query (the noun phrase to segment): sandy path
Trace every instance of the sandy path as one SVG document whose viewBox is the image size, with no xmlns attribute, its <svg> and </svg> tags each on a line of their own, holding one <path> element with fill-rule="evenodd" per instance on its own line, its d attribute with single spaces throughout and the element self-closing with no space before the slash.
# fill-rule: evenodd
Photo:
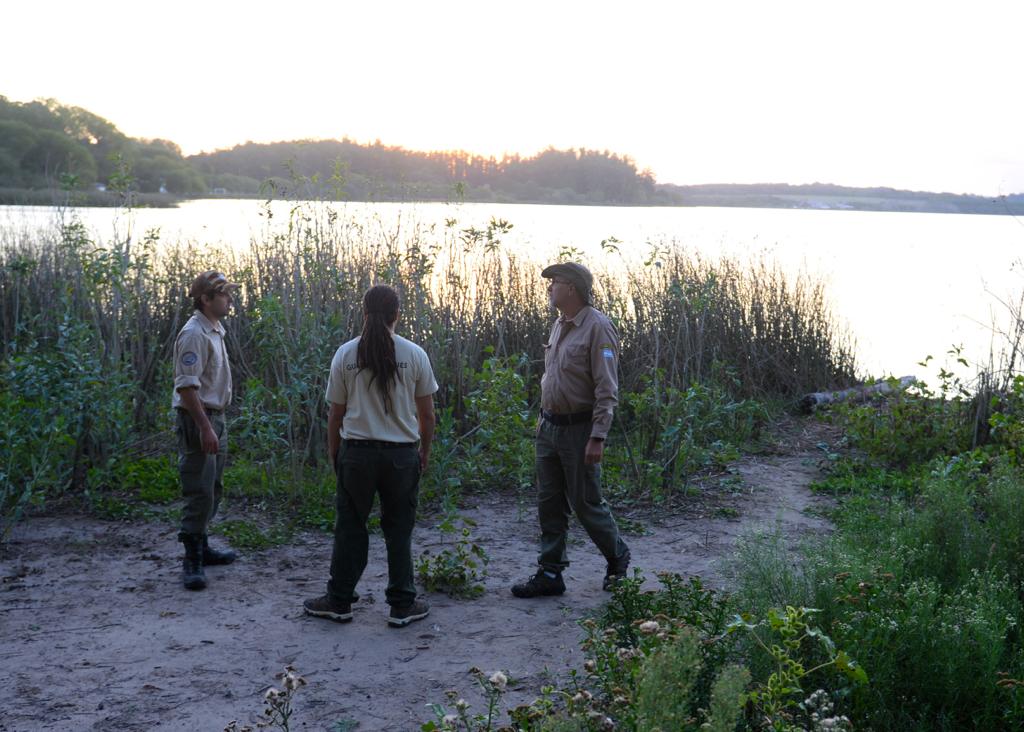
<svg viewBox="0 0 1024 732">
<path fill-rule="evenodd" d="M 221 730 L 230 719 L 252 722 L 261 710 L 262 693 L 285 664 L 293 663 L 309 682 L 297 698 L 293 729 L 336 730 L 340 721 L 357 730 L 417 730 L 430 716 L 424 704 L 444 701 L 444 690 L 458 687 L 472 702 L 470 667 L 505 670 L 518 683 L 507 699 L 512 704 L 532 699 L 545 680 L 582 664 L 577 619 L 607 599 L 600 586 L 605 565 L 580 528 L 573 528 L 564 597 L 527 601 L 514 599 L 507 590 L 512 581 L 532 572 L 537 534 L 531 505 L 521 511 L 513 497 L 472 496 L 464 513 L 478 521 L 476 536 L 491 557 L 486 594 L 476 601 L 456 601 L 432 594 L 432 616 L 401 630 L 387 627 L 383 591 L 387 576 L 380 534 L 371 537 L 370 563 L 362 581 L 353 623 L 341 625 L 303 616 L 301 600 L 322 593 L 331 549 L 328 534 L 303 534 L 290 545 L 243 557 L 233 566 L 208 568 L 209 588 L 196 594 L 183 591 L 178 583 L 180 547 L 171 528 L 161 525 L 115 523 L 68 515 L 30 519 L 19 526 L 0 556 L 0 680 L 8 699 L 0 730 Z M 795 453 L 744 459 L 733 468 L 739 479 L 676 511 L 642 519 L 652 534 L 628 537 L 635 564 L 650 577 L 659 570 L 702 575 L 710 585 L 727 584 L 715 564 L 730 552 L 736 537 L 759 524 L 780 524 L 789 537 L 829 529 L 810 509 L 822 502 L 806 489 L 816 475 L 814 451 L 805 442 Z M 437 542 L 437 531 L 424 525 L 414 537 L 417 552 Z"/>
</svg>

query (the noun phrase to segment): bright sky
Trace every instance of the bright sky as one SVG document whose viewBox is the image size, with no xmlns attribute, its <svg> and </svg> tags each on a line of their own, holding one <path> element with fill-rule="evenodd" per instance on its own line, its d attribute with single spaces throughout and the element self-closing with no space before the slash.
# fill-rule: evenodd
<svg viewBox="0 0 1024 732">
<path fill-rule="evenodd" d="M 691 1 L 657 2 L 484 1 L 236 2 L 226 0 L 139 2 L 49 0 L 5 5 L 0 60 L 0 94 L 18 102 L 46 96 L 86 108 L 116 123 L 127 135 L 173 139 L 188 153 L 233 146 L 236 142 L 342 137 L 422 149 L 460 149 L 487 154 L 534 153 L 548 146 L 606 149 L 629 155 L 663 182 L 824 182 L 997 195 L 1024 191 L 1024 39 L 1024 4 L 1018 0 L 838 2 Z"/>
</svg>

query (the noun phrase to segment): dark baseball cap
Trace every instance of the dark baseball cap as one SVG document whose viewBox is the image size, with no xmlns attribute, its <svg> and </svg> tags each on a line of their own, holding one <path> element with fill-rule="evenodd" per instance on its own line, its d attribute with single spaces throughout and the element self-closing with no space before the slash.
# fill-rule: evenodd
<svg viewBox="0 0 1024 732">
<path fill-rule="evenodd" d="M 198 298 L 203 295 L 222 292 L 232 289 L 236 289 L 240 287 L 239 283 L 230 282 L 222 272 L 211 270 L 198 275 L 191 285 L 189 293 L 191 298 Z"/>
<path fill-rule="evenodd" d="M 547 279 L 561 277 L 572 283 L 585 302 L 589 303 L 593 284 L 593 277 L 589 269 L 579 263 L 571 262 L 565 262 L 548 266 L 542 271 L 541 276 Z"/>
</svg>

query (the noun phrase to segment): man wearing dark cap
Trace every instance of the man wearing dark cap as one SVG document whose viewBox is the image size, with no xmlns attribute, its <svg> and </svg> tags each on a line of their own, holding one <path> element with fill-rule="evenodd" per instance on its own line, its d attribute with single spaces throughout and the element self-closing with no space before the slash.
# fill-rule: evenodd
<svg viewBox="0 0 1024 732">
<path fill-rule="evenodd" d="M 618 335 L 608 317 L 591 306 L 592 277 L 587 267 L 571 262 L 548 266 L 541 275 L 549 280 L 548 295 L 550 304 L 560 312 L 545 346 L 545 366 L 541 384 L 541 415 L 536 440 L 536 467 L 538 479 L 538 512 L 542 535 L 536 575 L 512 586 L 513 595 L 524 598 L 562 594 L 566 588 L 561 573 L 568 565 L 566 542 L 570 512 L 574 513 L 608 562 L 603 588 L 610 591 L 617 580 L 626 575 L 630 554 L 610 510 L 600 493 L 600 464 L 617 400 Z"/>
<path fill-rule="evenodd" d="M 176 416 L 180 476 L 184 501 L 179 539 L 184 544 L 183 581 L 185 588 L 192 590 L 203 589 L 206 585 L 204 565 L 227 564 L 236 560 L 235 552 L 212 549 L 208 541 L 208 527 L 217 510 L 223 491 L 222 479 L 227 451 L 227 437 L 224 411 L 231 400 L 232 381 L 221 319 L 228 314 L 232 301 L 232 292 L 239 287 L 218 271 L 207 271 L 197 276 L 190 289 L 194 312 L 177 336 L 173 350 L 174 368 L 174 388 L 172 403 Z"/>
</svg>

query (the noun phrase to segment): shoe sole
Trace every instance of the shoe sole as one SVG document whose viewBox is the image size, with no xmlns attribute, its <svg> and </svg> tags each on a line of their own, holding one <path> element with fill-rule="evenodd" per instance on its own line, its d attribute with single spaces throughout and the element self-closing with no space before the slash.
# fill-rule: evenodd
<svg viewBox="0 0 1024 732">
<path fill-rule="evenodd" d="M 389 626 L 396 627 L 403 627 L 413 622 L 424 618 L 429 615 L 429 609 L 423 613 L 412 615 L 402 618 L 389 617 L 388 622 Z"/>
<path fill-rule="evenodd" d="M 339 613 L 331 611 L 316 611 L 304 607 L 304 611 L 308 615 L 315 617 L 327 619 L 340 623 L 345 623 L 350 622 L 353 618 L 353 614 L 351 611 L 347 613 Z"/>
</svg>

